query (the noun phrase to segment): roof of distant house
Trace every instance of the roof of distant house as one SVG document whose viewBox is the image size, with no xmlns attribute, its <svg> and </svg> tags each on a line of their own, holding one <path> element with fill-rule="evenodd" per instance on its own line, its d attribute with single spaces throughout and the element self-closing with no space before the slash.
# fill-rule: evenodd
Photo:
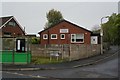
<svg viewBox="0 0 120 80">
<path fill-rule="evenodd" d="M 92 32 L 91 36 L 100 36 L 100 33 L 98 33 Z"/>
<path fill-rule="evenodd" d="M 36 34 L 26 34 L 27 37 L 36 37 Z"/>
</svg>

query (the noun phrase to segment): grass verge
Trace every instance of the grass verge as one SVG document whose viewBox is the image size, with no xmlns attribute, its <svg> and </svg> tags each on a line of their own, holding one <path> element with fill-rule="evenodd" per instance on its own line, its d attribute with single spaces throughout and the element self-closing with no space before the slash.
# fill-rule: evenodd
<svg viewBox="0 0 120 80">
<path fill-rule="evenodd" d="M 56 57 L 52 57 L 50 61 L 50 58 L 49 57 L 45 57 L 33 56 L 32 59 L 32 63 L 35 64 L 52 64 L 64 62 L 67 60 L 63 60 L 59 58 L 58 57 L 58 61 Z"/>
</svg>

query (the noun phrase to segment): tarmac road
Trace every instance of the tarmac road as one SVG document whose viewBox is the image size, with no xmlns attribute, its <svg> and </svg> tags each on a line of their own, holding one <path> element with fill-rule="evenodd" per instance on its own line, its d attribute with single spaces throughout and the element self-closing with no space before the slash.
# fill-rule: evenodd
<svg viewBox="0 0 120 80">
<path fill-rule="evenodd" d="M 53 80 L 57 78 L 59 80 L 58 78 L 69 78 L 68 80 L 71 78 L 71 79 L 73 78 L 89 78 L 89 79 L 92 78 L 91 80 L 97 80 L 93 78 L 103 78 L 105 78 L 101 80 L 107 80 L 105 79 L 110 80 L 115 80 L 114 78 L 120 77 L 118 75 L 118 74 L 120 70 L 117 69 L 119 69 L 118 66 L 118 53 L 120 53 L 120 49 L 117 53 L 109 57 L 104 59 L 105 60 L 100 61 L 95 64 L 90 65 L 81 67 L 80 68 L 78 64 L 78 67 L 72 68 L 57 69 L 49 70 L 43 70 L 31 71 L 33 70 L 29 71 L 3 71 L 2 73 L 2 77 L 4 78 L 15 78 L 14 80 L 25 78 L 26 78 L 25 80 L 28 78 L 33 80 L 37 80 L 32 78 L 41 78 L 40 79 L 40 80 L 43 79 L 49 79 L 51 80 L 52 77 L 52 80 Z M 117 48 L 113 47 L 113 51 Z M 69 65 L 65 65 L 63 66 L 69 67 Z M 71 63 L 66 63 L 69 64 L 71 65 Z M 75 64 L 77 63 L 75 60 Z M 74 63 L 73 61 L 72 63 Z M 79 61 L 78 63 L 80 63 Z M 14 79 L 10 79 L 12 80 Z M 86 79 L 82 79 L 84 80 Z"/>
<path fill-rule="evenodd" d="M 51 70 L 47 70 L 31 71 L 3 71 L 3 78 L 114 78 L 118 77 L 118 54 L 117 54 L 113 56 L 104 60 L 105 61 L 102 61 L 96 64 L 82 67 L 65 69 Z M 119 54 L 120 52 L 120 51 L 118 52 Z"/>
</svg>

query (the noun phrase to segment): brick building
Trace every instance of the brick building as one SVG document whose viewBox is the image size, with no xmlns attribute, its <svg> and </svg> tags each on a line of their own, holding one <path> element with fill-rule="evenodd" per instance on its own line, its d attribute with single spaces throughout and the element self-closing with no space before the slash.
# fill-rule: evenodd
<svg viewBox="0 0 120 80">
<path fill-rule="evenodd" d="M 13 37 L 21 36 L 25 35 L 25 33 L 23 29 L 16 19 L 12 16 L 7 16 L 9 17 L 1 17 L 0 20 L 0 37 L 12 37 L 15 36 Z"/>
<path fill-rule="evenodd" d="M 66 20 L 63 20 L 58 23 L 38 33 L 40 36 L 40 43 L 43 44 L 91 44 L 91 36 L 92 32 L 75 24 L 72 23 Z"/>
</svg>

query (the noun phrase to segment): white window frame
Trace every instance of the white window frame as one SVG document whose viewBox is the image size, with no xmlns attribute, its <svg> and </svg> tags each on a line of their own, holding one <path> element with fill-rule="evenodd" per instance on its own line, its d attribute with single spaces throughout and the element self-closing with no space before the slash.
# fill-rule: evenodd
<svg viewBox="0 0 120 80">
<path fill-rule="evenodd" d="M 71 34 L 71 43 L 84 43 L 84 38 L 83 39 L 83 41 L 81 42 L 76 42 L 76 36 L 77 34 Z M 75 41 L 72 41 L 72 36 L 74 35 L 75 37 Z M 83 37 L 86 36 L 84 34 L 85 33 L 77 33 L 79 34 L 83 34 Z"/>
<path fill-rule="evenodd" d="M 51 39 L 57 39 L 57 38 L 57 34 L 52 34 L 51 35 Z M 53 38 L 52 36 L 55 35 L 56 37 L 56 38 Z"/>
<path fill-rule="evenodd" d="M 72 41 L 72 36 L 74 35 L 75 37 L 75 34 L 71 34 L 71 43 L 75 43 Z"/>
<path fill-rule="evenodd" d="M 61 39 L 65 39 L 65 34 L 61 34 L 60 37 Z M 62 38 L 62 35 L 64 35 L 64 38 Z"/>
<path fill-rule="evenodd" d="M 49 39 L 48 38 L 48 34 L 43 34 L 43 39 Z M 46 35 L 46 38 L 45 37 Z"/>
</svg>

